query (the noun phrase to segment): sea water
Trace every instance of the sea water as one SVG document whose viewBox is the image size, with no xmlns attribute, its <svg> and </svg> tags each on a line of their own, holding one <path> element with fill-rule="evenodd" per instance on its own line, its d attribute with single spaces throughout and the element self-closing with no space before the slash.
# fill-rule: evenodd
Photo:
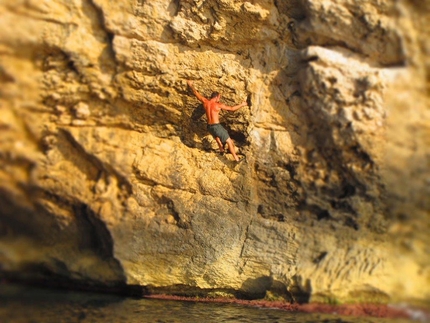
<svg viewBox="0 0 430 323">
<path fill-rule="evenodd" d="M 70 323 L 84 322 L 99 323 L 119 323 L 123 322 L 132 323 L 153 322 L 160 323 L 169 322 L 173 323 L 238 322 L 264 322 L 309 323 L 313 322 L 330 323 L 359 323 L 363 322 L 380 323 L 401 323 L 413 321 L 400 319 L 359 318 L 322 314 L 312 314 L 293 312 L 282 310 L 252 307 L 232 304 L 225 304 L 159 300 L 122 297 L 117 295 L 89 293 L 61 290 L 53 290 L 17 285 L 0 284 L 0 323 Z"/>
</svg>

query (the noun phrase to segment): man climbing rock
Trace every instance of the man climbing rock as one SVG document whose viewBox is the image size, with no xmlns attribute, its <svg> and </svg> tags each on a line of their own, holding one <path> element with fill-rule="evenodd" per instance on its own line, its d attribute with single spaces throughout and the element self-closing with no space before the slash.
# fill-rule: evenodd
<svg viewBox="0 0 430 323">
<path fill-rule="evenodd" d="M 221 97 L 220 93 L 216 92 L 212 93 L 209 99 L 206 98 L 199 93 L 193 86 L 193 82 L 188 79 L 187 83 L 198 100 L 202 102 L 206 113 L 208 125 L 207 127 L 209 132 L 215 139 L 219 147 L 221 154 L 225 153 L 224 147 L 226 143 L 230 152 L 233 156 L 236 162 L 242 161 L 240 160 L 236 153 L 234 144 L 227 131 L 220 123 L 219 118 L 219 114 L 221 110 L 235 111 L 242 107 L 247 106 L 247 104 L 245 101 L 238 105 L 231 107 L 223 104 L 219 102 Z"/>
</svg>

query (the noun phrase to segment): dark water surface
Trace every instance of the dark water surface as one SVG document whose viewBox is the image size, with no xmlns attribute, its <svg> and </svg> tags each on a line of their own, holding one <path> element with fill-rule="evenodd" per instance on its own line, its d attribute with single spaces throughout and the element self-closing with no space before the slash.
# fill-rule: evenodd
<svg viewBox="0 0 430 323">
<path fill-rule="evenodd" d="M 396 323 L 412 322 L 407 320 L 399 320 L 371 318 L 362 318 L 342 317 L 334 315 L 311 314 L 291 312 L 281 310 L 257 308 L 231 304 L 202 303 L 129 298 L 111 295 L 58 290 L 39 289 L 34 287 L 0 284 L 0 323 L 34 323 L 45 322 L 49 323 L 90 322 L 98 323 L 123 322 L 137 323 L 146 322 L 170 322 L 174 323 L 179 322 L 264 322 L 309 323 L 313 322 L 330 323 L 340 323 L 344 322 L 357 323 L 361 322 L 384 323 L 398 322 Z"/>
</svg>

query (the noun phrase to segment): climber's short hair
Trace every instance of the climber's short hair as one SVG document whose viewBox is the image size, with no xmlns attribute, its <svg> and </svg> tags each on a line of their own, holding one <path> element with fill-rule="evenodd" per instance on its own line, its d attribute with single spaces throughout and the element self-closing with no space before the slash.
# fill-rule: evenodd
<svg viewBox="0 0 430 323">
<path fill-rule="evenodd" d="M 211 94 L 210 99 L 212 99 L 220 95 L 220 93 L 215 91 Z"/>
</svg>

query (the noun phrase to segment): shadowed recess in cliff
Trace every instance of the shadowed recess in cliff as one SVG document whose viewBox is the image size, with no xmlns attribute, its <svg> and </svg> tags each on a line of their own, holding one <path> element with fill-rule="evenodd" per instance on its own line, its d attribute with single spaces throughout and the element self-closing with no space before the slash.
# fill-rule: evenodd
<svg viewBox="0 0 430 323">
<path fill-rule="evenodd" d="M 301 21 L 305 19 L 306 18 L 306 14 L 305 1 L 301 0 L 275 0 L 275 4 L 279 12 L 279 13 L 284 14 L 288 17 L 289 17 L 297 21 Z"/>
<path fill-rule="evenodd" d="M 0 203 L 1 207 L 0 211 L 1 235 L 0 234 L 1 239 L 10 239 L 20 235 L 36 239 L 37 240 L 49 237 L 45 232 L 36 228 L 47 228 L 46 222 L 44 226 L 36 220 L 39 220 L 33 216 L 34 210 L 24 207 L 21 200 L 4 189 L 0 189 Z"/>
<path fill-rule="evenodd" d="M 18 261 L 17 268 L 2 268 L 9 277 L 24 280 L 31 279 L 53 279 L 59 283 L 65 283 L 76 278 L 82 279 L 81 283 L 76 282 L 77 286 L 109 286 L 125 284 L 126 280 L 124 272 L 119 262 L 114 258 L 112 237 L 104 222 L 86 205 L 73 205 L 66 201 L 47 192 L 39 192 L 33 191 L 34 209 L 26 209 L 17 202 L 12 204 L 13 198 L 4 200 L 0 198 L 2 205 L 0 216 L 0 222 L 2 230 L 0 234 L 0 242 L 13 245 L 17 244 L 20 248 L 24 248 L 13 262 Z M 43 193 L 45 200 L 50 199 L 50 206 L 54 202 L 65 210 L 69 205 L 74 217 L 68 225 L 61 223 L 43 204 L 38 204 L 36 196 L 40 198 Z M 92 273 L 79 272 L 79 266 L 95 265 L 97 262 L 99 267 Z M 55 248 L 56 253 L 50 253 L 51 248 Z M 94 278 L 97 271 L 99 276 Z"/>
<path fill-rule="evenodd" d="M 80 233 L 79 238 L 79 249 L 88 249 L 93 250 L 103 258 L 101 259 L 106 259 L 113 258 L 113 240 L 104 222 L 98 218 L 94 212 L 86 205 L 82 204 L 83 205 L 75 205 L 74 209 L 77 221 L 77 226 Z"/>
<path fill-rule="evenodd" d="M 240 288 L 236 289 L 218 288 L 200 288 L 187 285 L 175 285 L 159 287 L 153 286 L 146 286 L 146 290 L 149 295 L 164 294 L 187 297 L 201 297 L 205 298 L 224 297 L 241 299 L 246 300 L 253 300 L 264 299 L 270 301 L 285 301 L 293 303 L 308 303 L 310 298 L 311 292 L 310 281 L 306 282 L 305 286 L 302 286 L 292 279 L 290 286 L 269 276 L 262 276 L 257 278 L 250 278 L 243 282 Z"/>
<path fill-rule="evenodd" d="M 284 283 L 280 281 L 274 279 L 270 276 L 263 276 L 256 278 L 249 278 L 243 282 L 240 288 L 237 292 L 239 298 L 251 300 L 254 299 L 281 300 L 288 301 L 293 303 L 299 300 L 302 300 L 301 296 L 297 299 L 297 294 L 293 294 L 288 290 L 291 288 Z M 309 300 L 309 294 L 308 297 Z"/>
</svg>

